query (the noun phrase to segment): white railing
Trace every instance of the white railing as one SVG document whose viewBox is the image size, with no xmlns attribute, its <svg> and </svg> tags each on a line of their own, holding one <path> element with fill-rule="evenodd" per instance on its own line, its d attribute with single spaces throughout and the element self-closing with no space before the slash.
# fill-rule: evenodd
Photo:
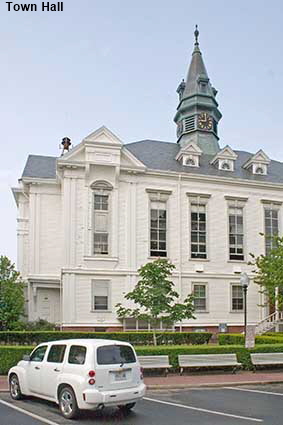
<svg viewBox="0 0 283 425">
<path fill-rule="evenodd" d="M 281 311 L 276 311 L 268 316 L 257 324 L 256 327 L 256 334 L 261 334 L 270 330 L 278 323 L 283 321 L 283 312 Z"/>
</svg>

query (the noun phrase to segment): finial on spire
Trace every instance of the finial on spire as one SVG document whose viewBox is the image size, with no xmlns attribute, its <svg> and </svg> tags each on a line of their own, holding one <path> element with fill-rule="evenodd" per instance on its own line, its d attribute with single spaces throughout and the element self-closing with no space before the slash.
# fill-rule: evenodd
<svg viewBox="0 0 283 425">
<path fill-rule="evenodd" d="M 194 32 L 195 38 L 195 44 L 198 45 L 198 35 L 199 37 L 198 25 L 196 25 L 196 28 Z"/>
</svg>

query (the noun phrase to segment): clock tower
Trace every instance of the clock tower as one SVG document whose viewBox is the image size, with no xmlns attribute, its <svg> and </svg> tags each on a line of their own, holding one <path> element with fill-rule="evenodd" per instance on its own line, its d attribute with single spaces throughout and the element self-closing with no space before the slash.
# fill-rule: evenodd
<svg viewBox="0 0 283 425">
<path fill-rule="evenodd" d="M 177 125 L 177 142 L 182 148 L 194 141 L 201 149 L 203 153 L 214 155 L 220 150 L 218 142 L 218 130 L 217 132 L 218 123 L 222 116 L 218 108 L 218 104 L 216 100 L 217 90 L 211 85 L 202 57 L 198 40 L 199 32 L 196 25 L 195 36 L 195 43 L 191 61 L 186 81 L 183 80 L 177 88 L 177 92 L 179 95 L 179 103 L 174 120 Z"/>
</svg>

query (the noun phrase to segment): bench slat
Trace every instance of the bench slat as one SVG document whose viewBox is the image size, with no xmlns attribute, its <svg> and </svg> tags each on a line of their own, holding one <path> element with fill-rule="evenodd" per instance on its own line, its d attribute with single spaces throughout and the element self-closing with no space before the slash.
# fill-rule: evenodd
<svg viewBox="0 0 283 425">
<path fill-rule="evenodd" d="M 264 365 L 279 364 L 277 365 L 283 364 L 283 353 L 251 353 L 251 359 L 253 364 L 256 365 Z"/>
<path fill-rule="evenodd" d="M 241 364 L 237 360 L 236 354 L 212 354 L 204 355 L 179 355 L 178 357 L 179 365 L 183 367 L 198 366 L 217 366 L 215 365 L 224 366 L 236 366 Z"/>
<path fill-rule="evenodd" d="M 169 368 L 173 367 L 169 364 L 169 356 L 165 355 L 162 355 L 158 356 L 138 356 L 138 359 L 140 363 L 143 368 Z"/>
</svg>

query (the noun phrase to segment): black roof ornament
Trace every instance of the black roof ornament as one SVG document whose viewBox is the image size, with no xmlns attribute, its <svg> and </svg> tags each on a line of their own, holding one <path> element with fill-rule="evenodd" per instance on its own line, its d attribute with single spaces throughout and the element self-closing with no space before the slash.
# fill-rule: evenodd
<svg viewBox="0 0 283 425">
<path fill-rule="evenodd" d="M 196 28 L 194 32 L 195 40 L 195 44 L 198 45 L 198 35 L 199 37 L 198 25 L 196 25 Z"/>
</svg>

